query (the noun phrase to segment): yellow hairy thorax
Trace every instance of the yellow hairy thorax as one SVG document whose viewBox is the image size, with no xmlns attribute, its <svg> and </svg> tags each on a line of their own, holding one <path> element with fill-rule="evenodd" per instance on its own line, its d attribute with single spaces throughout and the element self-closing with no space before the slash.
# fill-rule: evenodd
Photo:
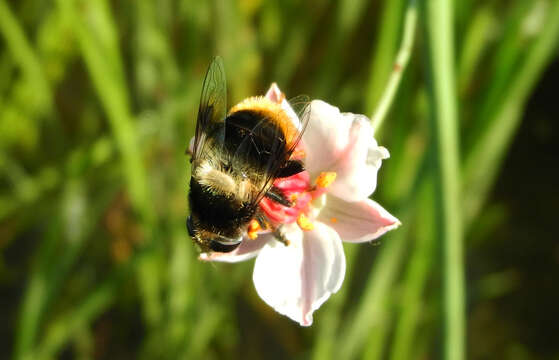
<svg viewBox="0 0 559 360">
<path fill-rule="evenodd" d="M 231 108 L 229 114 L 241 111 L 251 111 L 260 114 L 264 117 L 269 119 L 279 126 L 284 134 L 288 148 L 291 147 L 297 138 L 298 130 L 293 123 L 286 112 L 282 109 L 281 105 L 262 96 L 254 96 L 246 99 Z"/>
</svg>

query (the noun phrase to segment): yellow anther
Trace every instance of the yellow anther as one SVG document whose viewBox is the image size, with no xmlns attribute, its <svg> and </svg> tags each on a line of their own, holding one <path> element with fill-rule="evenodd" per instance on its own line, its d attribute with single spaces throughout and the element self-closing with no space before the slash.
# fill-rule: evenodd
<svg viewBox="0 0 559 360">
<path fill-rule="evenodd" d="M 252 240 L 256 239 L 258 235 L 258 231 L 259 231 L 262 229 L 260 225 L 257 221 L 253 219 L 249 224 L 247 232 L 248 237 Z"/>
<path fill-rule="evenodd" d="M 337 175 L 335 172 L 321 172 L 316 181 L 316 186 L 320 188 L 326 188 L 330 186 L 335 180 Z"/>
<path fill-rule="evenodd" d="M 337 223 L 338 219 L 337 221 L 337 218 L 333 217 L 329 220 L 333 223 Z"/>
<path fill-rule="evenodd" d="M 301 213 L 298 217 L 297 219 L 297 223 L 302 230 L 308 231 L 313 230 L 315 226 L 305 214 Z"/>
<path fill-rule="evenodd" d="M 298 199 L 298 195 L 297 193 L 292 193 L 294 194 L 291 194 L 290 199 L 293 203 L 294 202 Z"/>
</svg>

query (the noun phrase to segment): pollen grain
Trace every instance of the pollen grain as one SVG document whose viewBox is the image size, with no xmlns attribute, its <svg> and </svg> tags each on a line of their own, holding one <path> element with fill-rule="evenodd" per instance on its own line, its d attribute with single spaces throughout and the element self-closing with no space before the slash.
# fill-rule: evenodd
<svg viewBox="0 0 559 360">
<path fill-rule="evenodd" d="M 335 180 L 337 175 L 336 172 L 321 172 L 316 181 L 316 186 L 319 188 L 326 188 L 330 186 Z"/>
<path fill-rule="evenodd" d="M 311 221 L 305 214 L 301 213 L 298 217 L 297 219 L 297 223 L 302 230 L 309 231 L 314 229 L 315 227 L 313 223 Z"/>
<path fill-rule="evenodd" d="M 253 219 L 249 224 L 247 232 L 247 236 L 252 240 L 256 239 L 258 236 L 258 231 L 262 230 L 261 226 L 260 225 L 257 221 Z"/>
</svg>

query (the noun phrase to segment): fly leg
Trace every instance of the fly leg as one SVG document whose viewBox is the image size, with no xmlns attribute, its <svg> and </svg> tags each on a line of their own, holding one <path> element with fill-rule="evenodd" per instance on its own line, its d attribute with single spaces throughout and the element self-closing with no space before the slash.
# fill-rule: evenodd
<svg viewBox="0 0 559 360">
<path fill-rule="evenodd" d="M 286 246 L 289 246 L 290 242 L 286 237 L 284 232 L 283 231 L 283 226 L 281 225 L 277 227 L 273 232 L 274 235 L 276 240 L 282 243 Z"/>
<path fill-rule="evenodd" d="M 275 186 L 273 186 L 266 192 L 265 197 L 266 197 L 284 206 L 288 207 L 292 207 L 295 203 L 286 198 L 282 191 L 278 188 Z"/>
<path fill-rule="evenodd" d="M 258 211 L 254 218 L 260 229 L 264 230 L 268 229 L 272 230 L 272 234 L 273 234 L 275 239 L 280 242 L 286 246 L 290 245 L 290 242 L 285 235 L 283 229 L 283 225 L 280 225 L 274 228 L 266 219 L 265 215 L 259 211 Z"/>
<path fill-rule="evenodd" d="M 270 226 L 270 225 L 266 219 L 265 215 L 260 211 L 257 211 L 257 212 L 254 218 L 260 227 L 261 229 L 265 230 L 269 228 Z"/>
</svg>

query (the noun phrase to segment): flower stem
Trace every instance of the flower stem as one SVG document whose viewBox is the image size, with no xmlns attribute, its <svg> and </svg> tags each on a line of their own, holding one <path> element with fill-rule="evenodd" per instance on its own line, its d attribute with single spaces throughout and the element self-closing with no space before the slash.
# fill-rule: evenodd
<svg viewBox="0 0 559 360">
<path fill-rule="evenodd" d="M 372 125 L 376 133 L 380 128 L 390 107 L 394 100 L 396 92 L 401 81 L 402 75 L 408 63 L 413 45 L 415 31 L 417 20 L 417 6 L 415 0 L 410 0 L 405 13 L 405 19 L 402 42 L 395 61 L 392 73 L 391 74 L 386 88 L 373 115 L 371 116 Z"/>
<path fill-rule="evenodd" d="M 366 114 L 372 114 L 376 108 L 385 89 L 394 65 L 394 59 L 400 45 L 400 39 L 403 26 L 402 19 L 408 0 L 394 0 L 384 2 L 379 17 L 378 25 L 375 25 L 378 33 L 376 43 L 372 50 L 371 60 L 369 70 L 369 78 L 367 86 L 364 109 Z"/>
<path fill-rule="evenodd" d="M 425 27 L 428 51 L 429 93 L 432 106 L 432 128 L 436 151 L 435 162 L 437 178 L 437 201 L 436 210 L 439 232 L 442 238 L 444 286 L 444 323 L 445 327 L 444 354 L 445 359 L 462 360 L 464 356 L 465 321 L 464 316 L 464 283 L 462 237 L 462 228 L 460 202 L 459 167 L 457 124 L 458 120 L 454 68 L 454 55 L 452 5 L 449 0 L 428 0 L 422 8 L 423 23 Z"/>
</svg>

